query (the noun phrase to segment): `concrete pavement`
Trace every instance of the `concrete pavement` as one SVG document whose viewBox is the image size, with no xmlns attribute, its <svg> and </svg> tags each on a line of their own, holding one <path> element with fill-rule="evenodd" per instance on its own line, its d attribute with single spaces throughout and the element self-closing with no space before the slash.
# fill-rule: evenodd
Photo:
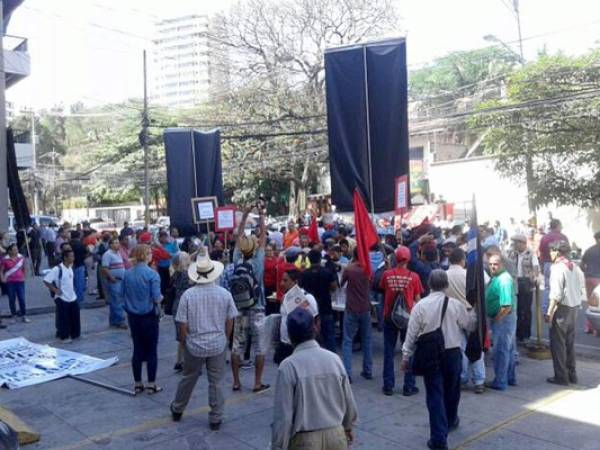
<svg viewBox="0 0 600 450">
<path fill-rule="evenodd" d="M 165 388 L 161 394 L 130 397 L 71 379 L 64 379 L 17 390 L 3 390 L 0 403 L 12 409 L 41 433 L 42 441 L 27 448 L 36 449 L 264 449 L 269 447 L 274 389 L 258 394 L 251 393 L 253 370 L 242 371 L 243 391 L 234 393 L 230 388 L 232 380 L 229 368 L 226 373 L 225 390 L 227 401 L 225 417 L 221 432 L 212 432 L 208 429 L 206 377 L 201 377 L 181 423 L 171 422 L 168 406 L 173 398 L 179 376 L 172 371 L 176 348 L 172 318 L 168 317 L 161 322 L 158 383 Z M 552 374 L 551 362 L 522 358 L 517 373 L 519 385 L 503 393 L 489 391 L 482 395 L 463 391 L 460 408 L 461 426 L 450 437 L 450 448 L 477 449 L 597 449 L 600 429 L 600 361 L 578 360 L 579 385 L 566 390 L 546 383 L 545 378 Z M 398 394 L 388 398 L 381 393 L 382 335 L 374 332 L 374 380 L 368 381 L 356 376 L 353 388 L 360 414 L 353 449 L 425 449 L 429 430 L 422 379 L 417 380 L 422 393 L 408 399 Z M 133 381 L 130 366 L 131 344 L 128 332 L 108 329 L 107 307 L 82 311 L 83 339 L 63 347 L 100 357 L 119 356 L 120 362 L 116 366 L 86 375 L 91 378 L 130 389 Z M 34 316 L 32 324 L 15 324 L 0 332 L 0 339 L 22 336 L 36 342 L 60 346 L 54 339 L 54 317 L 51 313 Z M 265 372 L 265 382 L 275 384 L 276 367 L 268 362 Z M 355 367 L 360 367 L 360 353 L 355 353 Z"/>
</svg>

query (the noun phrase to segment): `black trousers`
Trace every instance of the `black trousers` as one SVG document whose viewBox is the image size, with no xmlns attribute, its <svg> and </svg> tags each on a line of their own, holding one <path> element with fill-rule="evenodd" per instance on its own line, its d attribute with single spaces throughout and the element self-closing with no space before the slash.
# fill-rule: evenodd
<svg viewBox="0 0 600 450">
<path fill-rule="evenodd" d="M 45 254 L 46 254 L 48 261 L 48 267 L 51 268 L 55 266 L 56 265 L 55 260 L 55 242 L 45 242 L 44 245 Z"/>
<path fill-rule="evenodd" d="M 157 349 L 159 333 L 159 317 L 153 312 L 145 315 L 128 314 L 128 318 L 133 345 L 132 365 L 132 369 L 135 382 L 141 382 L 142 368 L 142 362 L 147 362 L 147 372 L 148 382 L 152 383 L 155 382 L 157 369 Z"/>
<path fill-rule="evenodd" d="M 39 246 L 31 248 L 31 256 L 34 268 L 34 273 L 36 276 L 40 274 L 40 269 L 42 261 L 42 250 L 41 246 Z"/>
<path fill-rule="evenodd" d="M 67 302 L 57 297 L 54 299 L 56 307 L 56 325 L 57 331 L 56 336 L 60 339 L 67 339 L 69 338 L 74 339 L 79 337 L 81 329 L 80 322 L 80 313 L 78 301 Z"/>
<path fill-rule="evenodd" d="M 429 414 L 431 440 L 434 445 L 442 447 L 447 446 L 447 440 L 448 428 L 456 423 L 458 416 L 458 407 L 460 399 L 460 379 L 462 368 L 462 353 L 460 348 L 453 348 L 445 351 L 442 357 L 440 368 L 435 372 L 424 376 L 424 382 L 426 389 L 426 401 Z"/>
<path fill-rule="evenodd" d="M 168 267 L 157 267 L 157 271 L 159 275 L 160 279 L 160 288 L 163 299 L 161 303 L 163 307 L 165 306 L 167 297 L 166 294 L 169 288 L 170 284 L 170 272 Z"/>
<path fill-rule="evenodd" d="M 561 382 L 567 382 L 576 378 L 575 339 L 575 332 L 578 308 L 559 305 L 553 317 L 550 329 L 550 346 L 553 362 L 555 378 Z"/>
<path fill-rule="evenodd" d="M 518 281 L 517 308 L 517 321 L 516 336 L 519 341 L 530 338 L 531 336 L 532 315 L 533 289 L 532 290 L 533 284 L 529 278 L 519 278 Z"/>
</svg>

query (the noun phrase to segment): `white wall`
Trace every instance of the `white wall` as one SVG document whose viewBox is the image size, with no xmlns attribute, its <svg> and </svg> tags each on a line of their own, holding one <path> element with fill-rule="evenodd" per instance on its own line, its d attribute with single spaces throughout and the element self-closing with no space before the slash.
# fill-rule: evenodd
<svg viewBox="0 0 600 450">
<path fill-rule="evenodd" d="M 494 163 L 490 158 L 481 157 L 467 160 L 433 163 L 429 167 L 429 179 L 431 192 L 437 197 L 442 196 L 446 201 L 455 203 L 470 202 L 474 193 L 476 198 L 478 216 L 479 222 L 499 220 L 504 224 L 508 224 L 508 219 L 513 216 L 517 221 L 526 220 L 529 216 L 525 186 L 520 186 L 508 179 L 501 177 L 494 169 Z M 549 220 L 549 213 L 562 221 L 565 234 L 580 247 L 584 249 L 593 244 L 593 232 L 600 230 L 600 209 L 588 210 L 572 206 L 554 207 L 550 206 L 539 210 L 537 216 L 539 225 L 546 224 Z"/>
</svg>

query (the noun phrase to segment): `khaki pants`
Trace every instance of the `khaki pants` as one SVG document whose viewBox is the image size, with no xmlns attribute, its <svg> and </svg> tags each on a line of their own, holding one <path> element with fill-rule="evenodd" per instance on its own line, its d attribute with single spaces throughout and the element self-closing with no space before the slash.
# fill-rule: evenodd
<svg viewBox="0 0 600 450">
<path fill-rule="evenodd" d="M 223 382 L 225 371 L 225 351 L 218 355 L 211 357 L 197 357 L 191 354 L 186 346 L 184 353 L 184 357 L 182 378 L 179 383 L 175 398 L 171 406 L 172 410 L 178 413 L 182 413 L 187 405 L 202 369 L 203 365 L 206 364 L 206 368 L 209 387 L 208 391 L 209 395 L 209 407 L 210 405 L 209 420 L 210 423 L 221 423 L 224 410 Z"/>
<path fill-rule="evenodd" d="M 342 426 L 329 428 L 315 431 L 297 433 L 292 437 L 290 445 L 290 450 L 344 450 L 348 449 L 348 444 L 344 429 Z"/>
</svg>

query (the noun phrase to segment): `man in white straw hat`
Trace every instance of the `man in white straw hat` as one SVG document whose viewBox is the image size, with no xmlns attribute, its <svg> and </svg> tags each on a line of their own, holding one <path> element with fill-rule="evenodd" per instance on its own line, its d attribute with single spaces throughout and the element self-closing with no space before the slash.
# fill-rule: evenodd
<svg viewBox="0 0 600 450">
<path fill-rule="evenodd" d="M 175 319 L 180 329 L 181 340 L 185 343 L 184 353 L 183 376 L 178 386 L 175 398 L 170 407 L 173 420 L 179 421 L 190 398 L 203 366 L 206 365 L 209 388 L 209 422 L 211 430 L 219 430 L 224 410 L 224 398 L 222 388 L 225 372 L 225 358 L 227 343 L 233 328 L 233 320 L 238 313 L 231 294 L 223 288 L 215 284 L 224 270 L 223 263 L 210 260 L 206 248 L 201 248 L 195 262 L 189 266 L 188 275 L 194 286 L 185 291 L 181 298 Z"/>
</svg>

